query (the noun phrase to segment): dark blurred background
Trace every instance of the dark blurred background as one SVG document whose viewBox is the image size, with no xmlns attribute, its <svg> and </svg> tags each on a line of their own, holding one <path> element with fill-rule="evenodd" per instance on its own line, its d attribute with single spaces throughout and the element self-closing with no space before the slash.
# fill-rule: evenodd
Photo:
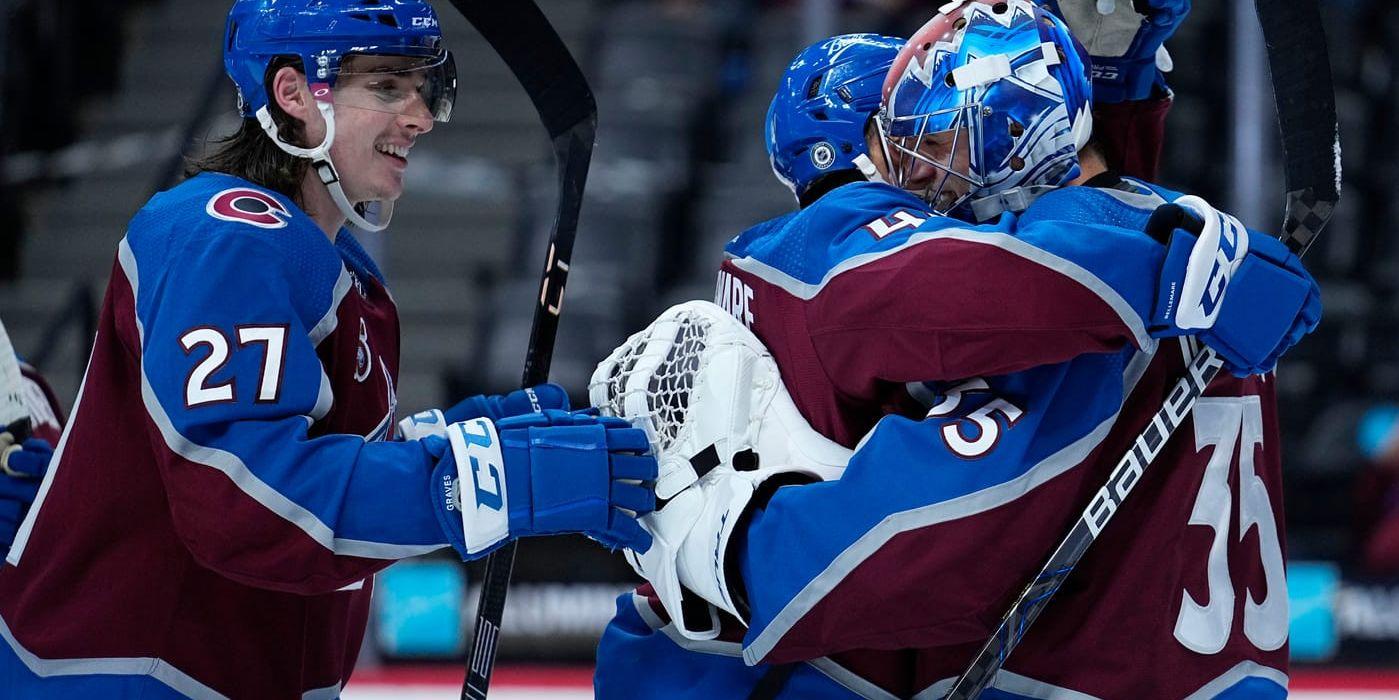
<svg viewBox="0 0 1399 700">
<path fill-rule="evenodd" d="M 923 23 L 938 3 L 919 0 L 757 2 L 753 0 L 544 0 L 540 3 L 580 60 L 598 98 L 600 126 L 552 375 L 582 404 L 593 365 L 663 308 L 682 300 L 710 298 L 723 243 L 747 226 L 795 207 L 791 195 L 771 174 L 762 143 L 762 117 L 783 68 L 806 42 L 840 32 L 877 31 L 904 35 Z M 0 0 L 0 311 L 19 351 L 46 373 L 70 408 L 87 358 L 96 307 L 126 223 L 149 195 L 173 182 L 184 144 L 218 137 L 235 127 L 234 92 L 218 57 L 226 0 Z M 1307 262 L 1322 283 L 1327 315 L 1319 330 L 1285 359 L 1277 374 L 1283 421 L 1294 658 L 1316 663 L 1399 665 L 1399 282 L 1399 116 L 1399 15 L 1388 0 L 1323 0 L 1344 147 L 1344 195 L 1335 219 Z M 456 112 L 415 148 L 406 192 L 389 233 L 360 237 L 386 270 L 403 318 L 403 352 L 399 399 L 403 411 L 446 405 L 470 393 L 510 390 L 518 381 L 556 189 L 546 138 L 526 96 L 494 52 L 445 6 L 443 23 L 462 75 Z M 1169 81 L 1175 91 L 1161 181 L 1224 206 L 1255 228 L 1278 229 L 1283 206 L 1275 112 L 1252 2 L 1201 2 L 1169 46 L 1176 65 Z M 579 539 L 522 545 L 502 649 L 505 658 L 583 662 L 631 574 L 621 560 Z M 432 557 L 391 567 L 382 577 L 366 661 L 445 658 L 461 651 L 461 626 L 476 598 L 460 594 L 477 573 Z"/>
</svg>

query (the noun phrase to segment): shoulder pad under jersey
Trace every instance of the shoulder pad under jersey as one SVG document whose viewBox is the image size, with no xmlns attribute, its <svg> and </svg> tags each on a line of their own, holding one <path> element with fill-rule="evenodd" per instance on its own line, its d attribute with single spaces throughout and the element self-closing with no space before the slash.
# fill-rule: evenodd
<svg viewBox="0 0 1399 700">
<path fill-rule="evenodd" d="M 176 187 L 159 194 L 137 213 L 128 227 L 126 240 L 143 280 L 156 281 L 170 267 L 193 265 L 210 272 L 209 278 L 216 278 L 215 269 L 244 268 L 249 276 L 261 278 L 270 275 L 285 277 L 292 292 L 292 301 L 307 318 L 317 318 L 330 303 L 344 269 L 341 255 L 312 218 L 284 196 L 234 176 L 218 173 L 201 173 Z"/>
</svg>

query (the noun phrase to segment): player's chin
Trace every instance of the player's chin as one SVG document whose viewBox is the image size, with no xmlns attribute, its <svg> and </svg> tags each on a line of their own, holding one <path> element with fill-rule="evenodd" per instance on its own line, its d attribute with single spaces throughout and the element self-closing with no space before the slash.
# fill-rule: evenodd
<svg viewBox="0 0 1399 700">
<path fill-rule="evenodd" d="M 403 188 L 401 182 L 397 186 L 382 188 L 375 199 L 384 202 L 391 202 L 395 201 L 401 197 L 403 193 Z"/>
<path fill-rule="evenodd" d="M 392 201 L 397 199 L 402 196 L 404 189 L 405 176 L 403 170 L 399 169 L 384 173 L 380 180 L 376 188 L 379 201 Z"/>
</svg>

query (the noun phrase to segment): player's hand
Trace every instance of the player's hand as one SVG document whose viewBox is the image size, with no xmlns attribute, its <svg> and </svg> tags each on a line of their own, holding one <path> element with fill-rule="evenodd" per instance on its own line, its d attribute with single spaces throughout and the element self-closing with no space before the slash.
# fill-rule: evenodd
<svg viewBox="0 0 1399 700">
<path fill-rule="evenodd" d="M 1 432 L 0 437 L 0 473 L 15 479 L 38 480 L 44 476 L 54 453 L 53 447 L 45 440 L 37 438 L 30 438 L 17 445 L 11 432 Z"/>
<path fill-rule="evenodd" d="M 655 509 L 654 481 L 658 470 L 644 433 L 619 419 L 549 410 L 494 422 L 484 417 L 452 424 L 447 429 L 447 438 L 425 437 L 424 446 L 440 460 L 433 477 L 435 510 L 450 542 L 465 559 L 477 558 L 516 537 L 582 532 L 610 548 L 630 548 L 643 552 L 651 546 L 651 536 L 640 527 L 636 518 Z"/>
<path fill-rule="evenodd" d="M 1200 221 L 1198 235 L 1182 228 L 1171 232 L 1150 329 L 1154 338 L 1193 333 L 1219 353 L 1228 369 L 1239 377 L 1273 370 L 1279 357 L 1315 328 L 1321 317 L 1320 289 L 1298 259 L 1276 238 L 1251 234 L 1236 218 L 1216 210 L 1199 197 L 1182 197 L 1176 204 L 1191 211 Z"/>
<path fill-rule="evenodd" d="M 1248 255 L 1232 283 L 1234 288 L 1227 293 L 1224 308 L 1213 329 L 1200 334 L 1200 339 L 1219 353 L 1232 373 L 1241 377 L 1273 371 L 1280 357 L 1316 328 L 1322 316 L 1322 305 L 1319 286 L 1300 261 L 1279 239 L 1269 236 L 1254 236 Z"/>
<path fill-rule="evenodd" d="M 48 442 L 35 437 L 15 445 L 13 436 L 7 431 L 0 434 L 0 553 L 6 553 L 13 542 L 19 526 L 36 497 L 41 481 L 47 470 L 54 451 Z"/>
<path fill-rule="evenodd" d="M 566 411 L 570 409 L 570 402 L 566 391 L 558 384 L 546 383 L 534 387 L 518 390 L 502 395 L 474 395 L 463 400 L 445 411 L 435 409 L 421 412 L 400 421 L 400 435 L 409 440 L 416 440 L 428 435 L 444 436 L 446 425 L 482 417 L 495 421 L 510 417 L 554 409 Z"/>
<path fill-rule="evenodd" d="M 1074 35 L 1086 48 L 1092 59 L 1093 99 L 1100 104 L 1147 99 L 1159 87 L 1164 91 L 1165 83 L 1163 73 L 1171 71 L 1171 61 L 1163 46 L 1185 19 L 1191 8 L 1191 0 L 1045 0 L 1040 4 L 1064 20 Z"/>
</svg>

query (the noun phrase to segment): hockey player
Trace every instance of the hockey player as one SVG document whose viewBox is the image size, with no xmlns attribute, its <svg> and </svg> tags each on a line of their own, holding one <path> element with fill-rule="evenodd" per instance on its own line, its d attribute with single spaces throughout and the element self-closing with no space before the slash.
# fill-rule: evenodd
<svg viewBox="0 0 1399 700">
<path fill-rule="evenodd" d="M 599 651 L 599 695 L 655 698 L 660 692 L 795 697 L 939 697 L 1164 398 L 1192 346 L 1175 340 L 1165 312 L 1139 280 L 1171 276 L 1176 262 L 1120 237 L 1084 222 L 1114 221 L 1139 230 L 1154 207 L 1178 194 L 1126 180 L 1116 189 L 1067 188 L 1041 195 L 1010 231 L 960 230 L 935 217 L 929 205 L 877 184 L 840 187 L 795 216 L 751 230 L 731 244 L 720 301 L 745 300 L 742 317 L 770 348 L 800 409 L 818 430 L 850 445 L 877 415 L 893 412 L 860 445 L 840 481 L 767 491 L 704 511 L 693 528 L 706 541 L 732 536 L 721 556 L 697 561 L 686 584 L 748 627 L 727 627 L 718 639 L 702 640 L 641 596 L 624 602 Z M 1286 603 L 1281 554 L 1280 473 L 1272 383 L 1256 375 L 1219 378 L 1167 447 L 1145 490 L 1108 531 L 999 676 L 988 697 L 1166 697 L 1203 696 L 1278 697 L 1286 694 Z M 1202 336 L 1224 352 L 1239 375 L 1265 370 L 1316 321 L 1315 284 L 1278 245 L 1197 204 L 1217 225 L 1254 245 L 1223 299 L 1226 310 Z M 1015 52 L 969 39 L 1000 11 L 968 5 L 950 10 L 913 38 L 889 81 L 895 95 L 889 117 L 927 125 L 937 101 L 975 121 L 970 143 L 985 144 L 1014 112 L 994 103 L 996 88 L 966 89 L 948 76 L 977 57 Z M 918 167 L 902 163 L 903 182 L 946 209 L 970 200 L 990 179 L 968 165 L 1007 164 L 1015 149 L 924 159 L 925 141 L 896 141 L 892 158 L 919 157 Z M 1060 149 L 1032 149 L 1022 169 L 1053 166 Z M 949 36 L 973 44 L 971 50 L 929 61 Z M 902 395 L 905 381 L 926 403 L 916 414 Z M 948 176 L 976 185 L 946 198 Z M 723 480 L 752 483 L 761 477 L 730 471 Z M 1009 2 L 1010 26 L 1025 4 Z M 733 487 L 700 482 L 714 492 L 733 493 Z M 1191 247 L 1178 232 L 1172 252 Z M 1045 122 L 1019 122 L 1030 135 Z M 1028 66 L 1010 61 L 1015 77 Z"/>
<path fill-rule="evenodd" d="M 186 183 L 156 196 L 134 217 L 119 245 L 87 372 L 61 446 L 0 573 L 0 695 L 30 698 L 337 698 L 351 671 L 364 633 L 373 574 L 394 561 L 451 546 L 464 560 L 479 557 L 515 537 L 583 532 L 611 547 L 648 545 L 633 515 L 652 510 L 655 464 L 643 435 L 617 421 L 553 410 L 498 420 L 485 416 L 450 424 L 435 411 L 409 419 L 404 431 L 420 440 L 395 440 L 398 316 L 381 274 L 343 225 L 379 229 L 387 224 L 414 142 L 451 114 L 455 75 L 433 9 L 423 0 L 236 0 L 229 14 L 223 47 L 226 70 L 238 88 L 245 120 L 240 131 Z M 463 411 L 533 408 L 526 400 L 481 400 Z"/>
</svg>

